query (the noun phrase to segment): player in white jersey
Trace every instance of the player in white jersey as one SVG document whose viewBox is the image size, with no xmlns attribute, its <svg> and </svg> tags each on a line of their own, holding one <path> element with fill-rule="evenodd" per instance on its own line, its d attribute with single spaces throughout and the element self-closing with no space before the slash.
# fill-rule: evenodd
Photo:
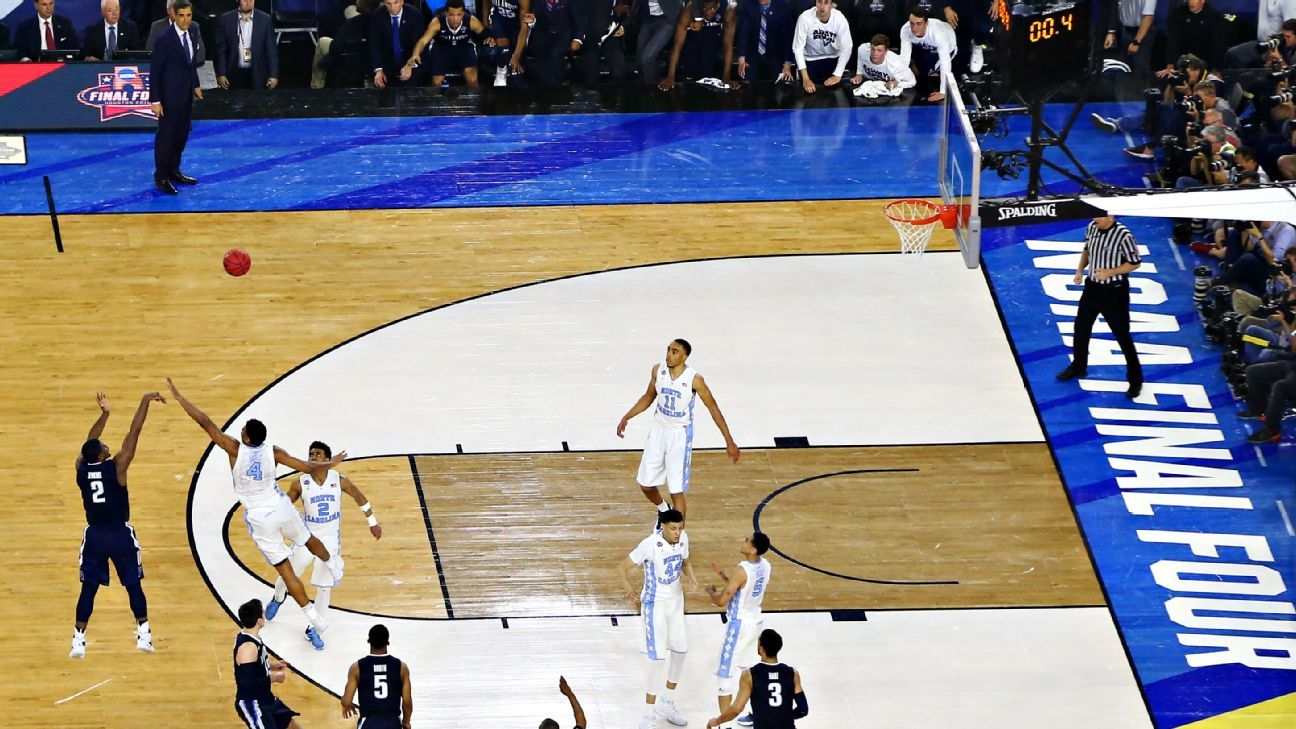
<svg viewBox="0 0 1296 729">
<path fill-rule="evenodd" d="M 688 723 L 675 706 L 674 691 L 682 674 L 685 655 L 688 651 L 684 612 L 684 592 L 681 577 L 687 578 L 689 590 L 697 590 L 698 583 L 689 560 L 689 546 L 687 534 L 683 530 L 684 515 L 674 509 L 661 513 L 661 530 L 644 539 L 618 566 L 617 571 L 627 598 L 639 603 L 644 633 L 644 651 L 650 663 L 646 688 L 645 712 L 640 724 L 641 729 L 651 729 L 655 724 L 655 717 L 660 716 L 678 727 Z M 629 573 L 640 569 L 643 576 L 641 589 L 637 591 L 630 582 Z M 658 694 L 664 682 L 665 689 L 658 701 Z"/>
<path fill-rule="evenodd" d="M 706 589 L 713 605 L 726 608 L 726 630 L 717 670 L 719 710 L 722 714 L 727 711 L 732 703 L 742 672 L 754 665 L 759 659 L 756 649 L 756 641 L 763 627 L 761 604 L 769 585 L 771 566 L 763 556 L 771 545 L 768 536 L 758 531 L 742 540 L 739 551 L 744 559 L 731 577 L 713 563 L 712 568 L 726 583 L 724 588 L 708 585 Z M 751 725 L 743 717 L 739 724 Z"/>
<path fill-rule="evenodd" d="M 939 78 L 939 89 L 930 93 L 926 98 L 933 102 L 943 100 L 946 89 L 946 81 L 942 70 L 953 72 L 952 61 L 957 52 L 957 43 L 954 29 L 944 21 L 932 18 L 929 8 L 918 5 L 911 9 L 909 22 L 902 26 L 900 32 L 901 45 L 899 56 L 904 65 L 913 64 L 916 76 L 928 79 L 933 76 Z M 913 53 L 914 46 L 922 50 L 916 57 Z"/>
<path fill-rule="evenodd" d="M 908 65 L 902 61 L 899 55 L 889 50 L 889 38 L 883 34 L 876 34 L 868 43 L 859 45 L 857 59 L 857 74 L 851 81 L 858 87 L 854 95 L 875 97 L 880 95 L 897 96 L 904 90 L 916 86 L 916 78 Z"/>
<path fill-rule="evenodd" d="M 306 526 L 312 535 L 319 538 L 333 557 L 342 557 L 340 541 L 341 495 L 346 494 L 353 499 L 367 518 L 370 531 L 376 540 L 382 537 L 382 529 L 373 511 L 372 504 L 348 477 L 338 471 L 325 468 L 313 468 L 311 472 L 290 478 L 284 490 L 291 502 L 302 501 Z M 294 572 L 301 577 L 313 565 L 311 583 L 316 589 L 314 604 L 320 616 L 327 621 L 327 612 L 331 597 L 331 590 L 340 583 L 342 572 L 334 574 L 325 567 L 323 561 L 299 544 L 293 551 L 290 561 Z M 281 577 L 276 581 L 274 596 L 266 607 L 265 616 L 267 621 L 273 620 L 287 594 L 286 582 Z M 307 462 L 312 465 L 327 463 L 332 456 L 331 448 L 320 440 L 310 443 Z M 324 643 L 312 627 L 307 627 L 305 636 L 318 650 L 322 650 Z"/>
<path fill-rule="evenodd" d="M 239 441 L 221 431 L 208 415 L 181 395 L 171 379 L 166 379 L 173 396 L 185 411 L 229 457 L 235 493 L 242 505 L 249 534 L 267 561 L 285 581 L 288 590 L 319 634 L 327 630 L 327 623 L 321 619 L 314 605 L 308 601 L 304 587 L 290 563 L 291 549 L 284 543 L 285 539 L 304 547 L 323 561 L 331 573 L 342 574 L 341 557 L 333 557 L 319 539 L 310 534 L 300 514 L 278 487 L 275 479 L 277 464 L 305 472 L 312 467 L 266 441 L 266 427 L 259 420 L 251 419 L 243 426 Z M 332 468 L 344 461 L 346 453 L 342 452 L 318 467 Z"/>
<path fill-rule="evenodd" d="M 849 24 L 844 15 L 836 9 L 834 0 L 816 0 L 815 7 L 806 10 L 797 18 L 792 43 L 792 49 L 803 88 L 807 93 L 815 93 L 817 81 L 828 87 L 837 86 L 844 75 L 853 45 Z"/>
<path fill-rule="evenodd" d="M 724 437 L 727 452 L 732 462 L 739 461 L 740 451 L 731 436 L 723 415 L 703 377 L 685 364 L 692 346 L 684 339 L 675 339 L 668 345 L 664 364 L 653 365 L 647 390 L 621 419 L 616 430 L 617 437 L 623 438 L 629 420 L 654 405 L 654 418 L 638 471 L 637 481 L 646 497 L 662 512 L 673 508 L 686 515 L 686 495 L 689 484 L 693 430 L 693 409 L 695 396 L 701 399 Z M 671 503 L 664 502 L 658 487 L 663 483 L 667 484 Z"/>
</svg>

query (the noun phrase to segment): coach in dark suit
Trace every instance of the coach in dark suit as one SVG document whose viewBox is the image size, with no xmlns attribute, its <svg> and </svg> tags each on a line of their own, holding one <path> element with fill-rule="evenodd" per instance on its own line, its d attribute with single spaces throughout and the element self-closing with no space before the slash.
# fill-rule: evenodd
<svg viewBox="0 0 1296 729">
<path fill-rule="evenodd" d="M 88 61 L 111 60 L 116 51 L 140 49 L 141 43 L 138 28 L 132 21 L 123 18 L 119 0 L 103 0 L 101 7 L 103 19 L 86 29 L 84 42 L 81 51 L 81 57 Z"/>
<path fill-rule="evenodd" d="M 771 81 L 781 77 L 789 81 L 793 80 L 794 60 L 792 49 L 792 37 L 796 19 L 788 0 L 750 0 L 740 5 L 735 40 L 735 53 L 737 57 L 739 78 L 745 81 Z M 759 38 L 764 25 L 764 42 Z"/>
<path fill-rule="evenodd" d="M 238 0 L 237 8 L 221 15 L 217 21 L 216 50 L 213 60 L 218 85 L 224 88 L 262 89 L 277 87 L 279 75 L 277 47 L 273 33 L 271 16 L 254 8 L 254 0 Z"/>
<path fill-rule="evenodd" d="M 384 7 L 375 11 L 371 20 L 369 51 L 375 86 L 382 88 L 388 85 L 415 85 L 418 80 L 406 64 L 408 57 L 425 31 L 426 23 L 421 13 L 413 4 L 406 6 L 403 0 L 385 0 Z"/>
<path fill-rule="evenodd" d="M 167 17 L 159 19 L 150 26 L 149 33 L 145 46 L 145 50 L 152 52 L 157 39 L 165 31 L 173 29 L 174 22 L 173 0 L 168 0 L 166 6 Z M 206 46 L 202 38 L 200 22 L 194 19 L 189 27 L 190 42 L 194 52 L 195 62 L 200 67 L 207 61 Z"/>
<path fill-rule="evenodd" d="M 175 24 L 172 30 L 163 33 L 157 37 L 150 63 L 150 102 L 159 122 L 155 140 L 155 185 L 167 194 L 177 194 L 175 183 L 195 184 L 197 180 L 183 173 L 179 167 L 190 129 L 193 100 L 203 98 L 197 75 L 197 65 L 189 32 L 192 21 L 192 6 L 190 0 L 174 0 L 173 9 Z"/>
<path fill-rule="evenodd" d="M 55 0 L 34 0 L 37 15 L 24 21 L 16 29 L 14 45 L 20 60 L 39 60 L 41 50 L 78 50 L 79 46 L 76 34 L 70 21 L 65 17 L 55 14 Z"/>
<path fill-rule="evenodd" d="M 535 17 L 535 23 L 527 36 L 525 52 L 537 81 L 542 86 L 562 86 L 567 65 L 567 55 L 579 52 L 584 41 L 586 15 L 583 8 L 576 6 L 577 0 L 533 0 L 530 8 Z"/>
</svg>

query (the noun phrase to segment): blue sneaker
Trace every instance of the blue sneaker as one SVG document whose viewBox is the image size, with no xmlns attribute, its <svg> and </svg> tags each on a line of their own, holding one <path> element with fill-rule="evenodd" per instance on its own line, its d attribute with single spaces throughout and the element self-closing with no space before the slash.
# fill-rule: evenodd
<svg viewBox="0 0 1296 729">
<path fill-rule="evenodd" d="M 305 638 L 311 643 L 315 650 L 322 651 L 325 646 L 324 642 L 314 627 L 307 627 L 305 631 Z"/>
<path fill-rule="evenodd" d="M 736 721 L 739 726 L 748 727 L 754 726 L 754 715 L 750 713 L 739 717 Z"/>
<path fill-rule="evenodd" d="M 283 602 L 282 600 L 278 601 L 272 599 L 266 606 L 264 613 L 264 616 L 267 622 L 272 621 L 277 614 L 278 611 Z"/>
</svg>

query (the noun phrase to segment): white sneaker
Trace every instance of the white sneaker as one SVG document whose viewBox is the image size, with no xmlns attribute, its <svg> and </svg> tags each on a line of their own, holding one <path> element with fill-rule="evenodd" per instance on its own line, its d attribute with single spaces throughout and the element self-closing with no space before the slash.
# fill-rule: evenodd
<svg viewBox="0 0 1296 729">
<path fill-rule="evenodd" d="M 151 653 L 155 652 L 152 640 L 151 630 L 147 629 L 142 629 L 137 627 L 136 631 L 137 643 L 137 649 L 142 652 Z"/>
<path fill-rule="evenodd" d="M 686 726 L 688 722 L 686 718 L 681 714 L 673 702 L 659 698 L 655 705 L 655 713 L 675 726 Z"/>
<path fill-rule="evenodd" d="M 494 81 L 494 87 L 502 87 L 507 85 L 507 74 L 508 70 L 507 67 L 500 67 L 496 69 Z"/>
<path fill-rule="evenodd" d="M 639 729 L 655 729 L 656 725 L 655 718 L 651 717 L 642 717 L 639 724 Z"/>
<path fill-rule="evenodd" d="M 72 640 L 71 650 L 69 654 L 69 658 L 75 658 L 80 659 L 85 657 L 86 649 L 86 642 L 84 633 L 78 633 L 74 632 L 74 636 Z"/>
<path fill-rule="evenodd" d="M 973 44 L 971 48 L 969 63 L 969 71 L 972 73 L 979 73 L 984 67 L 984 55 L 982 47 L 977 44 Z"/>
</svg>

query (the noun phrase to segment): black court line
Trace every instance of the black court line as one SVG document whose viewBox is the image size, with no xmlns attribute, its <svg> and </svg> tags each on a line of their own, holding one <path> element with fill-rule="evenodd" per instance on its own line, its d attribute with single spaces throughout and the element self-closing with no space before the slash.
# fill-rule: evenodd
<svg viewBox="0 0 1296 729">
<path fill-rule="evenodd" d="M 448 591 L 448 587 L 437 545 L 415 457 L 411 455 L 408 459 L 414 483 L 423 515 L 426 530 L 433 554 L 435 566 L 444 602 L 447 618 L 454 619 L 454 615 L 450 596 Z"/>
<path fill-rule="evenodd" d="M 894 468 L 890 469 L 866 469 L 848 470 L 814 476 L 797 481 L 782 487 L 769 494 L 756 508 L 753 515 L 753 529 L 760 532 L 760 516 L 767 505 L 777 496 L 797 486 L 814 481 L 836 476 L 872 473 L 917 473 L 920 469 L 915 468 Z M 874 584 L 905 585 L 955 585 L 960 583 L 954 580 L 932 581 L 918 581 L 888 580 L 851 576 L 818 568 L 797 559 L 779 549 L 771 542 L 770 550 L 790 562 L 804 568 L 821 574 L 846 580 Z"/>
</svg>

